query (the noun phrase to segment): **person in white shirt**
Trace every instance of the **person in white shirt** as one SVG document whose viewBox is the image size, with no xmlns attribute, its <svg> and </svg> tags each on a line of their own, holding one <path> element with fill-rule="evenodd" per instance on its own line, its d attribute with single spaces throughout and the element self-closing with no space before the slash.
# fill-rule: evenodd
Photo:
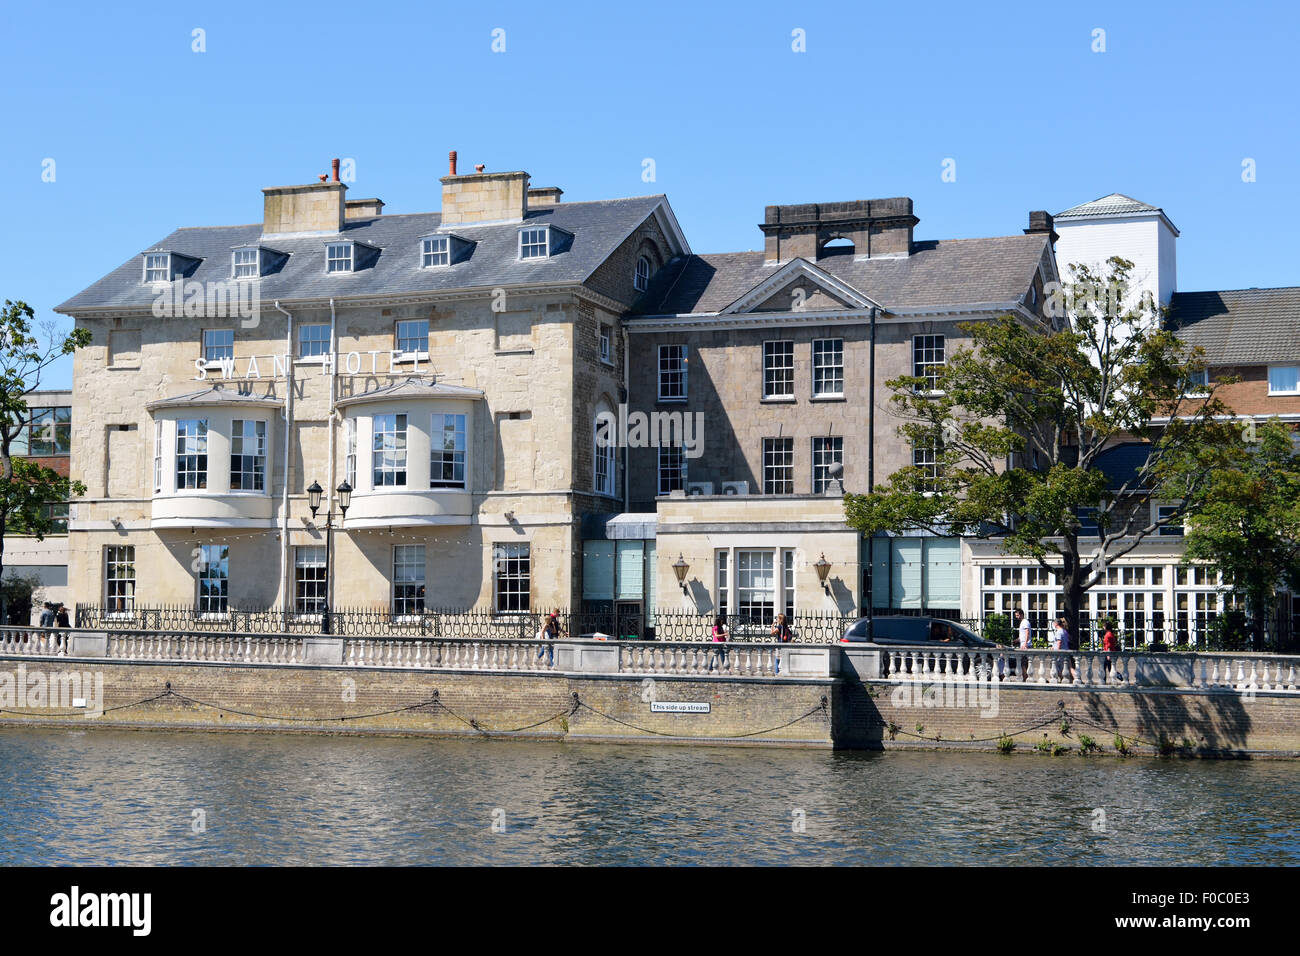
<svg viewBox="0 0 1300 956">
<path fill-rule="evenodd" d="M 1013 617 L 1016 629 L 1019 649 L 1028 650 L 1031 646 L 1031 634 L 1029 621 L 1022 608 L 1016 608 L 1013 613 Z M 1028 657 L 1022 657 L 1018 662 L 1022 680 L 1027 680 L 1029 667 Z"/>
</svg>

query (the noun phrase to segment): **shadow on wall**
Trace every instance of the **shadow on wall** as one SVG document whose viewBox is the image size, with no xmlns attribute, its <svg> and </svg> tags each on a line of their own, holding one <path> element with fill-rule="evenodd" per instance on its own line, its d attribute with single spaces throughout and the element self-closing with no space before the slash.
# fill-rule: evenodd
<svg viewBox="0 0 1300 956">
<path fill-rule="evenodd" d="M 1136 714 L 1136 733 L 1145 743 L 1158 744 L 1162 734 L 1172 745 L 1179 745 L 1185 738 L 1198 748 L 1221 751 L 1241 750 L 1246 748 L 1252 721 L 1247 711 L 1248 704 L 1236 693 L 1215 694 L 1206 696 L 1171 693 L 1155 694 L 1133 694 L 1131 698 Z M 1112 710 L 1104 695 L 1087 695 L 1082 702 L 1088 718 L 1112 727 L 1116 722 Z"/>
</svg>

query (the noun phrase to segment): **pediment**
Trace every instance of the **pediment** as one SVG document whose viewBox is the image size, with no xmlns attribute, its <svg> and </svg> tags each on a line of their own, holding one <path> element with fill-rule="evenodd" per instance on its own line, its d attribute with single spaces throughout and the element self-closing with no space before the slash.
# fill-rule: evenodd
<svg viewBox="0 0 1300 956">
<path fill-rule="evenodd" d="M 720 311 L 719 315 L 769 312 L 830 311 L 857 311 L 879 305 L 850 285 L 803 259 L 796 259 L 782 266 L 729 305 Z"/>
</svg>

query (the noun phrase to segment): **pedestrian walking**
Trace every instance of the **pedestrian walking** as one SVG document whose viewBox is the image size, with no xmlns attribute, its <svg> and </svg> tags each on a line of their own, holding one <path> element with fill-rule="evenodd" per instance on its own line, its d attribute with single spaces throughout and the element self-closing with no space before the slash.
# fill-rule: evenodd
<svg viewBox="0 0 1300 956">
<path fill-rule="evenodd" d="M 1026 651 L 1031 648 L 1031 634 L 1030 623 L 1022 608 L 1016 607 L 1012 613 L 1017 635 L 1017 641 L 1019 649 Z M 1023 681 L 1028 680 L 1029 660 L 1027 653 L 1018 659 L 1018 670 Z"/>
<path fill-rule="evenodd" d="M 1056 621 L 1056 628 L 1054 634 L 1054 645 L 1056 650 L 1061 651 L 1071 650 L 1071 638 L 1068 623 L 1064 617 L 1059 617 Z M 1064 665 L 1068 664 L 1071 682 L 1074 678 L 1075 666 L 1074 657 L 1058 658 L 1054 665 L 1054 674 L 1058 677 L 1062 677 L 1064 670 Z"/>
<path fill-rule="evenodd" d="M 718 614 L 712 628 L 712 641 L 719 646 L 714 648 L 714 654 L 708 666 L 710 673 L 714 668 L 715 659 L 720 670 L 725 669 L 727 662 L 727 649 L 724 644 L 728 639 L 729 635 L 724 616 Z"/>
<path fill-rule="evenodd" d="M 538 638 L 544 642 L 537 655 L 539 662 L 545 655 L 549 666 L 554 666 L 554 656 L 553 641 L 557 639 L 561 629 L 558 619 L 558 609 L 548 616 L 544 626 L 538 631 Z"/>
<path fill-rule="evenodd" d="M 47 601 L 43 603 L 43 609 L 39 619 L 39 626 L 43 628 L 51 627 L 55 626 L 56 616 L 55 605 Z"/>
<path fill-rule="evenodd" d="M 1105 626 L 1102 641 L 1105 654 L 1103 658 L 1105 678 L 1108 683 L 1112 665 L 1112 659 L 1110 655 L 1119 651 L 1119 643 L 1115 631 L 1116 623 L 1112 620 L 1107 620 Z"/>
<path fill-rule="evenodd" d="M 778 644 L 791 642 L 792 638 L 792 633 L 784 614 L 778 614 L 770 633 L 775 637 Z M 774 653 L 774 673 L 779 675 L 781 657 L 779 649 Z"/>
</svg>

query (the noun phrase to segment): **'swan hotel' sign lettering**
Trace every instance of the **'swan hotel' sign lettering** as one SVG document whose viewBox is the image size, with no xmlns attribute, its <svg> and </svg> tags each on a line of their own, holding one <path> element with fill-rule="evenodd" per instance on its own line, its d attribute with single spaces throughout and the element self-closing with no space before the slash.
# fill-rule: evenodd
<svg viewBox="0 0 1300 956">
<path fill-rule="evenodd" d="M 339 369 L 341 375 L 370 376 L 413 372 L 418 373 L 420 369 L 419 354 L 397 350 L 371 350 L 324 354 L 310 357 L 303 362 L 320 363 L 320 375 L 329 376 Z M 286 354 L 278 355 L 249 356 L 246 360 L 231 358 L 209 361 L 203 358 L 195 358 L 196 380 L 207 381 L 210 373 L 219 374 L 222 380 L 238 380 L 287 379 L 292 357 Z M 378 366 L 379 357 L 385 357 L 386 369 L 381 371 Z"/>
</svg>

